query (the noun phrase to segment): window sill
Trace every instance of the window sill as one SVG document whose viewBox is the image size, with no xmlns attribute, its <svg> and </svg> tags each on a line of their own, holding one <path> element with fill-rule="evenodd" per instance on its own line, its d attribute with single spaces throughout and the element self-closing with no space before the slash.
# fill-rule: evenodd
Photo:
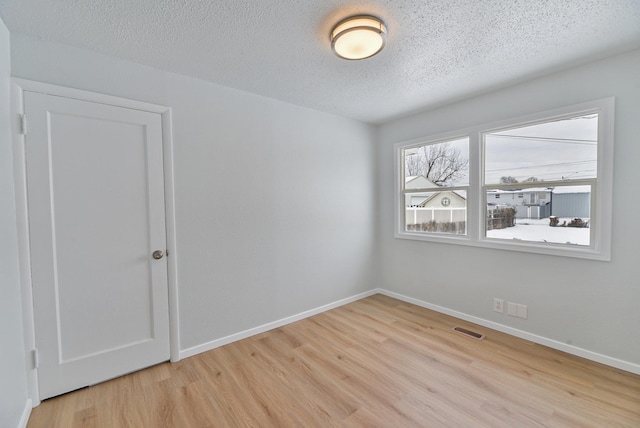
<svg viewBox="0 0 640 428">
<path fill-rule="evenodd" d="M 557 244 L 539 243 L 528 241 L 511 241 L 498 239 L 484 238 L 478 240 L 474 240 L 467 236 L 439 234 L 428 234 L 402 231 L 395 233 L 394 238 L 401 239 L 467 246 L 473 247 L 522 252 L 538 254 L 586 259 L 602 261 L 611 261 L 610 253 L 606 251 L 600 251 L 590 247 L 582 246 L 568 246 L 565 244 Z"/>
</svg>

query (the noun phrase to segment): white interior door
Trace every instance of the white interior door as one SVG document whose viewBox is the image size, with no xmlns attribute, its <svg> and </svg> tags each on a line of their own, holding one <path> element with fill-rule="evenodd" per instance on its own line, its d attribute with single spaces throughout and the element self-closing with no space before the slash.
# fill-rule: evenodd
<svg viewBox="0 0 640 428">
<path fill-rule="evenodd" d="M 161 114 L 31 92 L 24 92 L 24 105 L 29 124 L 26 140 L 27 188 L 33 293 L 35 335 L 39 358 L 38 379 L 40 398 L 44 399 L 128 373 L 169 359 L 168 283 L 166 257 L 154 259 L 154 250 L 166 251 L 163 158 Z"/>
</svg>

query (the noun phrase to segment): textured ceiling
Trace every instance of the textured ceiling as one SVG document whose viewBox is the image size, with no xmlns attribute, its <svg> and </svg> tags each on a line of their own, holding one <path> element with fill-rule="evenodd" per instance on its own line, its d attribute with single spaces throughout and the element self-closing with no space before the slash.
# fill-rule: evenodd
<svg viewBox="0 0 640 428">
<path fill-rule="evenodd" d="M 0 14 L 10 31 L 83 48 L 258 94 L 372 123 L 376 123 L 421 109 L 432 107 L 596 58 L 640 47 L 640 0 L 372 0 L 365 2 L 350 0 L 116 0 L 0 0 Z M 364 13 L 377 15 L 386 21 L 389 33 L 386 47 L 378 56 L 362 61 L 347 61 L 337 58 L 331 51 L 328 37 L 332 24 L 347 16 Z"/>
</svg>

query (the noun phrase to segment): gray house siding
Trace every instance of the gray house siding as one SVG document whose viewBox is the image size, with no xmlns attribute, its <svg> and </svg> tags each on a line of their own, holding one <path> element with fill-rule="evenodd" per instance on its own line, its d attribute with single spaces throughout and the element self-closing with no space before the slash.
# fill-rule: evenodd
<svg viewBox="0 0 640 428">
<path fill-rule="evenodd" d="M 562 194 L 552 194 L 551 215 L 559 217 L 575 218 L 573 217 L 590 218 L 590 193 L 564 193 Z"/>
<path fill-rule="evenodd" d="M 540 219 L 550 217 L 551 207 L 550 203 L 545 205 L 520 205 L 516 206 L 516 219 Z"/>
</svg>

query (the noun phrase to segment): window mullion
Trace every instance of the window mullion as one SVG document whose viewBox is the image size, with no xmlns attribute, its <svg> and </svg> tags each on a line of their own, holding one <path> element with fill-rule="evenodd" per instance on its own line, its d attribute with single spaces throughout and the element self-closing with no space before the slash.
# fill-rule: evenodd
<svg viewBox="0 0 640 428">
<path fill-rule="evenodd" d="M 469 134 L 469 189 L 467 211 L 467 232 L 470 239 L 476 241 L 480 239 L 482 235 L 482 224 L 485 215 L 482 209 L 484 197 L 482 195 L 482 146 L 480 133 L 474 132 Z"/>
</svg>

